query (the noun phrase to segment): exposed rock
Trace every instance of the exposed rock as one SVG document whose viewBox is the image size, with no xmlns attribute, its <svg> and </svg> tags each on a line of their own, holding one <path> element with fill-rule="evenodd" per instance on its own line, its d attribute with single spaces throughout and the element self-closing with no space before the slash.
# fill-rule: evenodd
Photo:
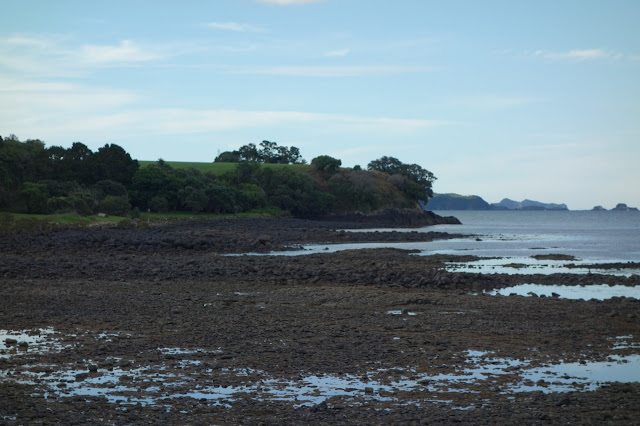
<svg viewBox="0 0 640 426">
<path fill-rule="evenodd" d="M 630 207 L 626 204 L 624 203 L 619 203 L 611 210 L 614 211 L 638 211 L 638 208 L 634 207 Z"/>
<path fill-rule="evenodd" d="M 320 219 L 328 221 L 339 222 L 351 222 L 359 224 L 365 224 L 372 227 L 376 226 L 391 227 L 417 227 L 430 226 L 440 224 L 461 224 L 457 218 L 449 216 L 445 217 L 440 216 L 430 211 L 425 211 L 421 209 L 393 209 L 389 208 L 371 213 L 352 213 L 337 215 L 324 216 Z"/>
<path fill-rule="evenodd" d="M 359 223 L 306 221 L 295 219 L 220 219 L 204 221 L 180 221 L 143 230 L 110 228 L 68 230 L 0 238 L 0 269 L 4 275 L 0 289 L 0 323 L 5 330 L 31 330 L 29 336 L 38 336 L 40 327 L 53 327 L 55 345 L 44 351 L 6 349 L 0 358 L 0 406 L 4 423 L 216 424 L 532 424 L 635 424 L 640 416 L 640 383 L 610 383 L 589 392 L 554 393 L 552 380 L 526 382 L 545 391 L 513 393 L 508 380 L 520 381 L 527 366 L 516 366 L 497 375 L 462 383 L 449 382 L 447 389 L 437 390 L 440 375 L 463 373 L 471 364 L 466 355 L 470 350 L 487 352 L 487 361 L 502 358 L 525 360 L 537 366 L 549 363 L 605 361 L 612 355 L 636 354 L 639 300 L 622 298 L 600 301 L 577 301 L 560 298 L 494 297 L 481 292 L 528 282 L 572 285 L 591 284 L 640 285 L 640 278 L 593 274 L 510 275 L 447 272 L 444 263 L 470 261 L 476 257 L 447 255 L 416 256 L 410 251 L 388 249 L 358 250 L 293 257 L 220 255 L 258 250 L 254 243 L 267 235 L 272 248 L 282 249 L 305 243 L 379 241 L 427 241 L 452 235 L 426 232 L 339 232 L 340 228 L 365 227 Z M 311 400 L 279 397 L 283 388 L 309 387 L 308 377 L 353 381 L 360 377 L 361 387 L 347 383 L 342 395 L 314 393 Z M 616 336 L 628 336 L 628 348 L 613 349 Z M 414 390 L 393 389 L 399 382 L 417 380 Z M 222 389 L 220 398 L 207 398 L 206 391 Z M 62 378 L 49 386 L 46 378 L 54 376 Z M 400 311 L 403 315 L 387 315 L 389 310 Z"/>
</svg>

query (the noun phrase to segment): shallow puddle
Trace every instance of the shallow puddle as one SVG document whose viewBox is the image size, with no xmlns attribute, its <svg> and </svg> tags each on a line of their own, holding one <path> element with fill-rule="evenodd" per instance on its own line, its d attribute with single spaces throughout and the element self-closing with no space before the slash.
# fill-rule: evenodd
<svg viewBox="0 0 640 426">
<path fill-rule="evenodd" d="M 541 260 L 530 257 L 502 257 L 491 259 L 483 259 L 475 261 L 461 263 L 457 262 L 448 263 L 446 270 L 450 272 L 463 272 L 470 273 L 519 275 L 540 274 L 546 275 L 559 273 L 568 274 L 576 274 L 581 275 L 593 273 L 628 277 L 632 275 L 640 275 L 640 270 L 628 268 L 619 269 L 611 268 L 603 268 L 599 269 L 596 265 L 611 263 L 614 261 L 580 260 L 555 260 L 543 259 Z M 567 267 L 567 265 L 574 265 L 577 267 Z M 579 265 L 585 265 L 583 268 Z"/>
<path fill-rule="evenodd" d="M 620 260 L 577 259 L 567 260 L 535 259 L 533 255 L 547 254 L 554 252 L 555 248 L 540 249 L 530 248 L 526 250 L 528 256 L 506 256 L 501 252 L 480 252 L 476 250 L 464 248 L 450 249 L 443 249 L 439 246 L 469 241 L 469 239 L 453 239 L 449 240 L 426 242 L 381 242 L 329 244 L 300 246 L 289 250 L 263 253 L 226 254 L 222 256 L 300 256 L 321 253 L 334 253 L 347 250 L 376 249 L 391 248 L 412 251 L 420 251 L 416 255 L 425 256 L 441 254 L 487 256 L 494 257 L 468 262 L 449 262 L 445 269 L 450 272 L 458 272 L 492 274 L 552 274 L 563 273 L 581 275 L 593 273 L 608 275 L 628 277 L 632 275 L 640 275 L 640 268 L 622 268 L 618 269 L 606 267 L 598 268 L 598 263 L 603 265 L 620 262 Z"/>
<path fill-rule="evenodd" d="M 408 242 L 404 243 L 374 242 L 368 242 L 364 243 L 356 243 L 316 244 L 292 247 L 292 250 L 274 251 L 267 253 L 254 253 L 228 254 L 222 255 L 231 257 L 240 256 L 300 256 L 321 253 L 334 253 L 348 250 L 373 249 L 394 248 L 404 250 L 424 250 L 426 246 L 427 242 Z"/>
<path fill-rule="evenodd" d="M 77 363 L 66 365 L 51 365 L 35 362 L 0 371 L 0 380 L 35 386 L 34 395 L 46 397 L 103 396 L 111 403 L 169 406 L 174 399 L 185 398 L 204 400 L 211 404 L 227 406 L 237 399 L 249 397 L 264 401 L 290 401 L 296 406 L 312 406 L 332 397 L 344 398 L 356 404 L 372 401 L 418 404 L 432 402 L 451 403 L 451 396 L 460 393 L 478 393 L 490 390 L 507 394 L 532 391 L 553 392 L 591 391 L 610 382 L 640 382 L 640 355 L 614 355 L 604 361 L 560 362 L 534 366 L 531 360 L 505 358 L 490 352 L 469 350 L 460 354 L 461 362 L 452 367 L 438 365 L 430 372 L 419 372 L 410 367 L 372 370 L 360 375 L 305 374 L 301 372 L 296 380 L 288 380 L 276 377 L 268 372 L 243 368 L 213 368 L 211 363 L 220 355 L 222 349 L 180 348 L 163 347 L 156 350 L 167 358 L 157 363 L 141 366 L 115 358 L 108 358 L 100 363 L 84 359 L 79 370 Z M 53 329 L 42 331 L 3 331 L 3 348 L 8 349 L 20 339 L 30 342 L 35 352 L 35 348 L 45 351 L 60 349 Z M 638 347 L 631 335 L 611 338 L 612 350 L 631 349 Z M 404 311 L 387 311 L 388 315 L 401 315 Z M 195 359 L 206 356 L 208 364 Z M 25 355 L 17 352 L 16 357 Z"/>
<path fill-rule="evenodd" d="M 386 312 L 386 314 L 391 315 L 401 315 L 414 316 L 418 315 L 418 312 L 413 312 L 406 310 L 390 310 Z"/>
<path fill-rule="evenodd" d="M 0 359 L 7 359 L 17 355 L 35 354 L 64 349 L 65 346 L 60 343 L 58 338 L 53 335 L 57 333 L 51 328 L 40 329 L 22 330 L 4 330 L 0 329 Z"/>
<path fill-rule="evenodd" d="M 613 345 L 612 350 L 636 349 L 640 349 L 640 342 L 628 341 L 633 339 L 632 334 L 627 336 L 618 336 L 613 339 Z"/>
<path fill-rule="evenodd" d="M 504 296 L 515 295 L 528 297 L 533 296 L 539 296 L 554 297 L 577 300 L 604 300 L 616 297 L 624 297 L 640 299 L 640 286 L 629 286 L 615 285 L 611 286 L 606 284 L 598 285 L 573 286 L 557 285 L 522 284 L 515 286 L 509 287 L 483 292 L 484 294 L 493 295 L 500 295 Z"/>
</svg>

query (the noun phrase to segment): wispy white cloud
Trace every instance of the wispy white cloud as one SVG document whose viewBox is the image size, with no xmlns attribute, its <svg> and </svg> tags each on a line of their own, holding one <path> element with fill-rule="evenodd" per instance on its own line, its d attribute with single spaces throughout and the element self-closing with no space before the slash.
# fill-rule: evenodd
<svg viewBox="0 0 640 426">
<path fill-rule="evenodd" d="M 5 68 L 5 72 L 12 72 L 18 75 L 26 75 L 45 77 L 77 77 L 86 74 L 90 69 L 95 68 L 137 65 L 156 62 L 189 52 L 194 50 L 194 46 L 189 46 L 174 44 L 143 44 L 129 40 L 122 40 L 114 44 L 90 44 L 74 45 L 74 40 L 57 36 L 45 37 L 21 36 L 13 36 L 5 38 L 0 38 L 0 67 Z"/>
<path fill-rule="evenodd" d="M 268 75 L 293 76 L 304 77 L 350 77 L 391 75 L 411 73 L 421 73 L 433 71 L 433 67 L 419 66 L 369 65 L 363 66 L 285 66 L 263 67 L 243 68 L 227 71 L 231 74 L 245 74 Z"/>
<path fill-rule="evenodd" d="M 331 57 L 342 57 L 346 56 L 350 53 L 350 49 L 348 48 L 344 48 L 342 49 L 331 50 L 326 52 L 325 52 L 324 56 Z"/>
<path fill-rule="evenodd" d="M 0 105 L 0 132 L 17 134 L 25 137 L 65 139 L 70 138 L 78 139 L 91 132 L 99 132 L 100 128 L 90 129 L 92 117 L 108 114 L 112 111 L 130 107 L 141 99 L 138 95 L 130 91 L 107 88 L 93 87 L 63 82 L 47 82 L 27 81 L 0 76 L 0 98 L 4 100 Z M 82 134 L 74 132 L 78 130 L 83 130 Z"/>
<path fill-rule="evenodd" d="M 63 82 L 49 82 L 27 81 L 0 76 L 0 94 L 5 101 L 2 105 L 7 108 L 2 115 L 6 122 L 10 122 L 12 118 L 19 119 L 24 118 L 24 114 L 40 117 L 69 114 L 69 121 L 92 111 L 106 111 L 112 108 L 119 108 L 131 104 L 140 99 L 138 95 L 130 91 L 107 88 L 93 87 Z"/>
<path fill-rule="evenodd" d="M 264 29 L 260 27 L 244 23 L 230 22 L 210 22 L 205 25 L 210 28 L 220 30 L 239 32 L 264 32 Z"/>
<path fill-rule="evenodd" d="M 450 103 L 454 105 L 466 106 L 470 107 L 486 109 L 505 109 L 512 108 L 534 103 L 542 101 L 539 97 L 500 95 L 480 95 L 457 97 L 451 99 Z"/>
<path fill-rule="evenodd" d="M 532 53 L 535 56 L 542 57 L 548 59 L 581 61 L 610 59 L 620 59 L 624 56 L 620 53 L 610 51 L 600 48 L 594 49 L 576 49 L 564 52 L 556 52 L 545 50 L 538 50 Z"/>
<path fill-rule="evenodd" d="M 363 117 L 347 115 L 294 111 L 265 111 L 221 110 L 161 109 L 147 109 L 149 110 L 131 111 L 101 116 L 98 120 L 111 122 L 115 125 L 134 126 L 140 130 L 162 134 L 179 134 L 198 133 L 239 129 L 250 127 L 266 127 L 299 124 L 309 124 L 313 123 L 339 126 L 357 131 L 375 131 L 384 130 L 396 132 L 408 132 L 431 127 L 448 124 L 440 121 L 421 119 L 409 119 L 382 117 Z"/>
<path fill-rule="evenodd" d="M 323 1 L 325 0 L 256 0 L 260 3 L 269 4 L 282 5 L 280 6 L 292 5 L 305 4 L 318 3 Z"/>
<path fill-rule="evenodd" d="M 38 137 L 48 141 L 72 139 L 102 140 L 106 137 L 119 137 L 127 139 L 141 135 L 181 135 L 243 130 L 253 128 L 261 130 L 288 128 L 298 125 L 307 126 L 315 125 L 321 128 L 372 134 L 387 132 L 393 134 L 414 132 L 433 127 L 452 124 L 443 121 L 425 119 L 348 115 L 300 111 L 272 110 L 150 108 L 143 106 L 141 96 L 131 91 L 89 87 L 77 84 L 32 82 L 5 78 L 0 76 L 0 92 L 3 102 L 0 106 L 0 131 L 31 137 Z"/>
<path fill-rule="evenodd" d="M 5 39 L 5 44 L 10 45 L 24 47 L 32 47 L 43 48 L 48 47 L 51 43 L 50 41 L 45 39 L 33 37 L 23 36 L 17 35 L 19 36 L 11 36 Z"/>
<path fill-rule="evenodd" d="M 159 59 L 163 57 L 159 49 L 151 47 L 144 47 L 129 40 L 124 40 L 116 45 L 83 45 L 79 52 L 79 58 L 82 62 L 92 64 L 116 64 L 145 62 Z"/>
<path fill-rule="evenodd" d="M 70 65 L 71 60 L 69 51 L 60 47 L 65 42 L 62 38 L 52 35 L 39 37 L 24 35 L 15 35 L 0 39 L 0 69 L 4 72 L 15 73 L 19 75 L 41 75 L 61 77 L 68 77 L 77 76 L 81 74 Z"/>
</svg>

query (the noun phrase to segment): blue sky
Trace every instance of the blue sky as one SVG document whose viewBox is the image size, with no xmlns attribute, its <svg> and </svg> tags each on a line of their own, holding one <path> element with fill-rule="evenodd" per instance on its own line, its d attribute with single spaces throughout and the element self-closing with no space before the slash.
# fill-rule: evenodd
<svg viewBox="0 0 640 426">
<path fill-rule="evenodd" d="M 386 154 L 427 168 L 437 176 L 434 191 L 479 195 L 493 203 L 505 197 L 567 203 L 571 209 L 588 209 L 599 203 L 610 209 L 618 202 L 640 206 L 640 25 L 640 1 L 583 1 L 273 0 L 158 1 L 136 0 L 99 2 L 0 0 L 0 135 L 42 139 L 48 145 L 69 146 L 79 140 L 95 150 L 107 143 L 117 143 L 139 160 L 212 161 L 218 152 L 265 140 L 298 147 L 306 160 L 325 153 L 341 159 L 346 166 L 363 165 Z"/>
</svg>

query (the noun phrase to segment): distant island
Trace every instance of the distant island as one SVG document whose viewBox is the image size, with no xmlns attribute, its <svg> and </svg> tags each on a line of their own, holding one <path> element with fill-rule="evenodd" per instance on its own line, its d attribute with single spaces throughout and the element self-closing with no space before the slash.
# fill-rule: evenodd
<svg viewBox="0 0 640 426">
<path fill-rule="evenodd" d="M 619 203 L 610 211 L 638 211 L 640 210 L 636 207 L 629 207 L 627 204 L 623 203 Z M 599 205 L 594 207 L 592 210 L 595 211 L 606 211 L 607 209 Z"/>
<path fill-rule="evenodd" d="M 430 210 L 569 210 L 566 204 L 545 203 L 526 199 L 522 201 L 516 201 L 506 198 L 497 203 L 488 203 L 478 195 L 462 195 L 450 193 L 446 194 L 435 194 L 424 207 Z"/>
</svg>

